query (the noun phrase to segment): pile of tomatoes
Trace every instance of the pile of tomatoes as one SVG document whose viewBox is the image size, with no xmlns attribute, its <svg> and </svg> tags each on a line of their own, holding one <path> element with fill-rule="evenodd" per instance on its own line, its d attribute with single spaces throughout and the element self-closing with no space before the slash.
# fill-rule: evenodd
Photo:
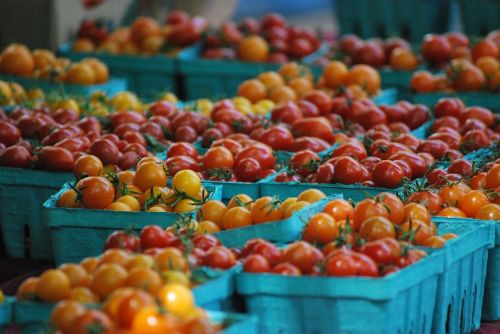
<svg viewBox="0 0 500 334">
<path fill-rule="evenodd" d="M 101 84 L 107 82 L 109 77 L 109 72 L 107 66 L 96 58 L 87 58 L 79 62 L 71 63 L 68 59 L 58 58 L 50 51 L 45 49 L 38 49 L 31 52 L 25 45 L 19 44 L 11 44 L 0 53 L 0 73 L 25 77 L 29 77 L 67 83 L 85 85 Z"/>
<path fill-rule="evenodd" d="M 279 14 L 273 13 L 265 16 L 259 21 L 252 18 L 245 18 L 238 24 L 231 22 L 224 22 L 216 31 L 208 33 L 204 41 L 203 50 L 201 56 L 205 58 L 220 59 L 238 59 L 250 62 L 262 62 L 285 63 L 292 59 L 298 60 L 316 51 L 320 46 L 321 42 L 317 32 L 308 28 L 293 26 L 288 25 L 284 17 Z"/>
<path fill-rule="evenodd" d="M 396 37 L 390 38 L 383 40 L 376 38 L 364 40 L 355 35 L 348 34 L 341 37 L 338 43 L 332 47 L 331 53 L 326 57 L 319 58 L 315 63 L 324 64 L 328 63 L 328 58 L 337 59 L 341 59 L 344 63 L 351 64 L 365 64 L 377 68 L 388 66 L 395 70 L 403 70 L 410 71 L 415 69 L 419 64 L 419 60 L 416 54 L 412 51 L 409 43 L 403 39 Z"/>
<path fill-rule="evenodd" d="M 138 288 L 124 288 L 116 290 L 107 305 L 113 305 L 100 309 L 94 309 L 76 302 L 65 300 L 56 304 L 51 313 L 50 324 L 60 333 L 66 334 L 77 333 L 90 333 L 92 328 L 97 328 L 97 332 L 113 333 L 119 331 L 136 334 L 145 333 L 180 333 L 184 334 L 195 333 L 219 333 L 225 328 L 221 324 L 214 324 L 204 309 L 195 306 L 193 293 L 181 284 L 172 283 L 164 286 L 157 295 L 150 294 Z"/>
<path fill-rule="evenodd" d="M 222 246 L 215 237 L 206 235 L 195 236 L 190 239 L 182 239 L 156 226 L 147 226 L 142 230 L 139 238 L 117 231 L 109 237 L 106 246 L 107 250 L 100 256 L 86 258 L 78 264 L 64 264 L 56 269 L 47 270 L 38 277 L 30 277 L 21 284 L 17 293 L 17 299 L 50 303 L 60 302 L 54 306 L 51 318 L 52 323 L 64 333 L 87 333 L 87 327 L 95 322 L 109 329 L 115 328 L 130 329 L 134 333 L 143 333 L 145 326 L 165 326 L 169 328 L 179 327 L 182 333 L 191 333 L 192 326 L 212 326 L 203 310 L 195 306 L 191 290 L 203 276 L 203 272 L 198 271 L 201 266 L 218 269 L 228 269 L 237 264 L 236 256 L 232 251 Z M 100 305 L 100 311 L 85 310 L 83 306 L 89 304 Z M 156 324 L 148 323 L 147 319 L 156 316 L 160 321 Z M 188 248 L 193 250 L 190 255 L 184 255 Z M 168 312 L 159 314 L 159 307 Z M 209 333 L 216 331 L 214 326 Z"/>
<path fill-rule="evenodd" d="M 455 33 L 447 36 L 433 35 L 427 35 L 424 40 L 422 47 L 422 53 L 424 57 L 431 65 L 438 66 L 444 66 L 445 70 L 444 74 L 433 75 L 427 71 L 419 71 L 414 73 L 410 82 L 411 88 L 417 92 L 422 93 L 441 91 L 478 91 L 483 90 L 496 91 L 500 86 L 500 31 L 493 31 L 488 36 L 477 43 L 472 47 L 470 47 L 468 38 L 461 34 Z"/>
<path fill-rule="evenodd" d="M 216 140 L 204 155 L 199 156 L 193 146 L 186 143 L 175 143 L 170 146 L 167 152 L 167 159 L 165 163 L 170 170 L 170 174 L 173 175 L 182 169 L 188 169 L 200 172 L 203 179 L 214 181 L 247 182 L 255 182 L 275 172 L 276 158 L 271 148 L 264 144 L 258 143 L 248 143 L 244 146 L 237 141 L 230 138 Z"/>
<path fill-rule="evenodd" d="M 57 202 L 58 207 L 72 208 L 103 209 L 117 211 L 175 212 L 181 214 L 193 211 L 210 197 L 210 193 L 202 187 L 199 175 L 191 170 L 182 170 L 173 177 L 171 188 L 167 187 L 168 175 L 167 167 L 163 161 L 154 157 L 142 158 L 137 164 L 135 171 L 129 170 L 116 173 L 112 171 L 106 172 L 101 161 L 93 155 L 83 155 L 75 161 L 74 172 L 78 180 L 74 186 L 62 193 Z"/>
<path fill-rule="evenodd" d="M 244 258 L 244 271 L 255 273 L 271 273 L 294 276 L 305 275 L 347 276 L 363 276 L 376 277 L 388 275 L 414 263 L 427 254 L 421 250 L 410 248 L 414 245 L 435 248 L 443 247 L 447 240 L 457 238 L 456 234 L 437 235 L 436 227 L 431 220 L 431 214 L 424 206 L 414 203 L 404 204 L 395 194 L 382 193 L 371 199 L 363 200 L 353 207 L 348 201 L 341 199 L 333 199 L 325 205 L 322 211 L 311 216 L 304 228 L 301 241 L 295 242 L 282 249 L 262 239 L 255 239 L 248 242 L 242 250 L 240 256 Z"/>
<path fill-rule="evenodd" d="M 182 48 L 198 42 L 206 29 L 208 24 L 205 18 L 198 16 L 189 16 L 186 12 L 180 11 L 171 11 L 168 15 L 163 25 L 150 17 L 141 16 L 135 19 L 129 27 L 121 27 L 116 30 L 111 32 L 106 29 L 98 28 L 96 24 L 90 21 L 83 21 L 78 34 L 78 38 L 72 43 L 72 51 L 77 52 L 91 52 L 95 51 L 104 52 L 112 54 L 143 55 L 151 55 L 163 53 L 174 55 Z"/>
<path fill-rule="evenodd" d="M 438 101 L 434 107 L 434 114 L 436 118 L 431 127 L 432 134 L 427 138 L 434 142 L 437 140 L 445 143 L 447 147 L 443 147 L 439 149 L 442 153 L 448 149 L 455 150 L 459 150 L 466 153 L 490 146 L 494 142 L 499 140 L 500 128 L 496 125 L 495 116 L 489 109 L 477 106 L 465 107 L 463 102 L 458 98 L 443 98 Z M 449 160 L 461 157 L 455 153 L 448 156 Z"/>
<path fill-rule="evenodd" d="M 476 167 L 473 162 L 463 159 L 459 159 L 452 162 L 446 170 L 440 168 L 430 171 L 427 175 L 425 180 L 428 187 L 423 187 L 418 184 L 408 189 L 411 193 L 407 199 L 408 202 L 413 202 L 420 203 L 428 208 L 433 214 L 437 216 L 461 218 L 472 218 L 490 220 L 500 220 L 500 165 L 498 160 L 487 163 L 482 167 Z"/>
<path fill-rule="evenodd" d="M 305 99 L 313 103 L 317 100 L 327 104 L 318 106 L 321 113 L 326 113 L 329 102 L 322 101 L 337 95 L 352 99 L 366 98 L 377 94 L 381 86 L 381 80 L 377 70 L 367 65 L 357 65 L 349 69 L 343 62 L 334 61 L 325 65 L 317 83 L 315 83 L 309 67 L 295 63 L 284 63 L 277 72 L 270 71 L 261 73 L 257 78 L 243 81 L 238 88 L 237 95 L 246 98 L 254 103 L 259 101 L 268 99 L 276 103 Z"/>
</svg>

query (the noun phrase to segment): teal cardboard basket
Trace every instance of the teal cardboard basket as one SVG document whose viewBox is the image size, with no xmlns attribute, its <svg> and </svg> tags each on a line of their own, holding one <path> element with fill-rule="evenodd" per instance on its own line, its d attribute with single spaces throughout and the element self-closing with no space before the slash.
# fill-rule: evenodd
<svg viewBox="0 0 500 334">
<path fill-rule="evenodd" d="M 391 275 L 381 278 L 351 277 L 347 278 L 301 276 L 297 277 L 268 274 L 241 273 L 236 276 L 236 292 L 243 295 L 248 312 L 259 317 L 259 333 L 285 333 L 289 334 L 310 333 L 322 334 L 339 333 L 357 334 L 362 333 L 378 334 L 395 333 L 429 333 L 431 329 L 439 275 L 443 269 L 443 252 L 433 252 L 432 254 L 411 266 Z"/>
<path fill-rule="evenodd" d="M 238 61 L 217 60 L 198 58 L 190 58 L 183 56 L 183 52 L 181 51 L 178 67 L 182 80 L 183 88 L 186 100 L 192 100 L 202 98 L 220 99 L 226 97 L 231 97 L 235 96 L 239 85 L 244 81 L 255 77 L 261 73 L 267 71 L 278 71 L 280 64 L 260 63 L 249 63 Z"/>
<path fill-rule="evenodd" d="M 414 103 L 420 103 L 425 105 L 429 107 L 433 107 L 437 103 L 440 98 L 449 97 L 457 97 L 463 100 L 466 106 L 479 106 L 487 108 L 496 113 L 500 113 L 500 94 L 492 92 L 463 92 L 451 93 L 437 92 L 435 93 L 428 93 L 412 94 L 412 99 Z"/>
<path fill-rule="evenodd" d="M 112 96 L 119 92 L 127 90 L 127 82 L 123 79 L 115 77 L 111 77 L 106 83 L 91 85 L 83 85 L 64 83 L 60 83 L 52 81 L 40 79 L 10 75 L 0 74 L 0 80 L 20 83 L 26 90 L 38 88 L 42 89 L 45 92 L 51 92 L 55 91 L 67 94 L 71 96 L 76 96 L 89 97 L 93 92 L 100 91 L 107 93 L 107 95 Z"/>
<path fill-rule="evenodd" d="M 442 33 L 447 31 L 449 26 L 450 0 L 421 0 L 417 1 L 407 0 L 335 0 L 335 13 L 338 19 L 339 27 L 342 34 L 355 34 L 363 38 L 379 37 L 384 38 L 395 36 L 399 36 L 405 38 L 413 43 L 420 43 L 424 35 L 429 32 Z"/>
<path fill-rule="evenodd" d="M 256 199 L 260 197 L 260 188 L 258 183 L 242 182 L 233 182 L 215 181 L 211 181 L 205 180 L 201 183 L 204 185 L 208 185 L 217 186 L 221 187 L 222 191 L 222 195 L 221 199 L 224 201 L 228 201 L 233 197 L 239 194 L 245 194 L 249 196 L 253 199 Z"/>
<path fill-rule="evenodd" d="M 0 326 L 4 325 L 5 324 L 10 324 L 12 321 L 12 307 L 14 303 L 15 299 L 14 297 L 5 297 L 4 301 L 0 304 Z M 1 331 L 1 326 L 0 328 L 0 333 Z"/>
<path fill-rule="evenodd" d="M 209 280 L 193 288 L 193 292 L 195 299 L 196 305 L 200 306 L 206 309 L 216 311 L 234 311 L 236 307 L 236 303 L 234 299 L 235 286 L 234 281 L 235 274 L 241 270 L 241 266 L 237 266 L 225 271 L 212 269 L 207 267 L 202 267 L 200 268 L 205 274 L 208 279 Z"/>
<path fill-rule="evenodd" d="M 42 219 L 42 207 L 45 200 L 60 188 L 64 183 L 73 178 L 71 173 L 59 173 L 37 170 L 0 167 L 0 203 L 2 203 L 2 210 L 0 210 L 0 223 L 7 256 L 16 258 L 53 259 L 49 229 Z"/>
<path fill-rule="evenodd" d="M 94 57 L 100 60 L 107 65 L 112 75 L 125 79 L 129 90 L 137 94 L 142 98 L 149 100 L 155 100 L 162 93 L 168 91 L 178 94 L 176 62 L 175 57 L 160 55 L 145 56 L 139 55 L 116 55 L 97 52 L 83 53 L 76 53 L 71 51 L 71 43 L 66 43 L 59 48 L 59 53 L 64 56 L 74 61 L 89 57 Z"/>
<path fill-rule="evenodd" d="M 102 253 L 106 239 L 113 231 L 122 230 L 132 227 L 137 231 L 148 225 L 154 224 L 163 227 L 167 227 L 175 223 L 179 217 L 177 213 L 137 212 L 126 212 L 118 211 L 63 208 L 57 207 L 57 201 L 63 192 L 67 190 L 68 184 L 43 204 L 43 217 L 50 230 L 55 261 L 57 265 L 69 262 L 78 262 L 89 256 L 96 256 Z M 213 191 L 211 198 L 220 200 L 222 189 L 217 186 L 211 187 L 207 185 L 207 189 Z"/>
<path fill-rule="evenodd" d="M 460 237 L 448 241 L 442 250 L 444 254 L 444 270 L 439 276 L 436 304 L 432 329 L 432 333 L 469 333 L 479 329 L 480 325 L 488 255 L 488 249 L 493 247 L 494 241 L 494 223 L 486 221 L 470 220 L 470 221 L 436 217 L 432 220 L 437 224 L 438 234 L 455 233 Z"/>
<path fill-rule="evenodd" d="M 249 226 L 221 231 L 214 234 L 222 243 L 225 247 L 232 247 L 241 248 L 250 240 L 256 238 L 262 238 L 271 242 L 278 243 L 288 243 L 300 239 L 304 225 L 314 213 L 321 212 L 326 204 L 333 199 L 343 197 L 338 195 L 334 195 L 321 200 L 308 206 L 303 209 L 293 213 L 291 217 L 279 221 L 260 224 L 254 224 Z"/>
<path fill-rule="evenodd" d="M 255 316 L 247 314 L 230 313 L 209 311 L 208 313 L 210 317 L 214 323 L 225 323 L 229 325 L 224 328 L 221 334 L 258 334 L 258 320 Z"/>
<path fill-rule="evenodd" d="M 495 160 L 500 157 L 500 149 L 495 142 L 492 146 L 473 151 L 465 155 L 463 159 L 474 162 L 476 166 L 482 167 L 489 162 Z"/>
<path fill-rule="evenodd" d="M 278 196 L 281 198 L 286 198 L 299 195 L 301 192 L 312 188 L 320 190 L 328 196 L 331 195 L 343 195 L 343 198 L 347 199 L 351 199 L 355 201 L 360 201 L 364 199 L 368 196 L 374 196 L 382 192 L 388 192 L 396 194 L 402 190 L 401 187 L 392 189 L 376 187 L 367 187 L 360 184 L 345 185 L 343 184 L 328 184 L 306 183 L 300 183 L 294 182 L 282 183 L 273 181 L 277 174 L 274 174 L 260 181 L 261 192 L 261 196 Z"/>
<path fill-rule="evenodd" d="M 484 36 L 490 32 L 500 27 L 500 3 L 496 0 L 482 0 L 479 5 L 475 0 L 460 0 L 461 17 L 465 33 L 469 35 L 480 36 Z"/>
<path fill-rule="evenodd" d="M 411 131 L 411 134 L 417 138 L 420 139 L 426 139 L 428 136 L 434 120 L 431 119 L 419 127 Z"/>
<path fill-rule="evenodd" d="M 500 242 L 500 223 L 496 220 L 495 227 L 495 244 L 494 248 L 490 249 L 488 255 L 487 273 L 484 291 L 484 298 L 482 320 L 487 321 L 495 321 L 500 319 Z"/>
</svg>

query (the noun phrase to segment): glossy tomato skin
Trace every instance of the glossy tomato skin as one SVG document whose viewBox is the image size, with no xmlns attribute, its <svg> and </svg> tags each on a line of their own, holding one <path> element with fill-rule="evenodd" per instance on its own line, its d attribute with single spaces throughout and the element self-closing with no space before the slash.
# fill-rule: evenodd
<svg viewBox="0 0 500 334">
<path fill-rule="evenodd" d="M 331 146 L 327 142 L 321 139 L 312 137 L 305 136 L 303 137 L 293 139 L 289 150 L 293 152 L 297 152 L 303 150 L 309 149 L 315 152 L 320 152 L 326 150 Z"/>
<path fill-rule="evenodd" d="M 199 166 L 197 162 L 192 158 L 188 156 L 180 155 L 182 156 L 176 156 L 169 158 L 165 161 L 166 166 L 169 171 L 171 177 L 175 176 L 175 174 L 181 170 L 188 169 L 197 172 L 199 171 Z"/>
<path fill-rule="evenodd" d="M 6 121 L 0 121 L 0 143 L 2 143 L 6 146 L 11 146 L 15 144 L 19 141 L 21 137 L 21 133 L 18 128 L 14 125 Z"/>
<path fill-rule="evenodd" d="M 59 147 L 44 147 L 40 152 L 38 156 L 38 160 L 42 167 L 48 170 L 53 171 L 72 171 L 75 160 L 73 154 L 69 150 Z"/>
<path fill-rule="evenodd" d="M 451 45 L 449 41 L 445 37 L 438 35 L 432 35 L 430 34 L 425 36 L 422 46 L 422 53 L 425 59 L 429 61 L 431 64 L 438 65 L 443 63 L 449 60 L 451 51 Z"/>
<path fill-rule="evenodd" d="M 221 131 L 215 128 L 210 128 L 205 131 L 202 136 L 202 146 L 205 147 L 210 147 L 213 142 L 219 140 L 223 138 L 223 135 Z"/>
<path fill-rule="evenodd" d="M 461 150 L 466 153 L 468 152 L 477 150 L 481 148 L 489 146 L 491 144 L 490 140 L 487 135 L 484 131 L 476 130 L 470 130 L 463 136 Z"/>
<path fill-rule="evenodd" d="M 460 98 L 440 98 L 434 107 L 434 113 L 437 118 L 447 116 L 451 116 L 460 119 L 462 115 L 465 111 L 465 106 L 463 102 Z"/>
<path fill-rule="evenodd" d="M 290 150 L 293 141 L 293 137 L 290 131 L 284 127 L 280 126 L 274 126 L 265 130 L 261 135 L 259 140 L 264 143 L 270 147 L 274 150 L 282 150 L 286 151 Z"/>
<path fill-rule="evenodd" d="M 429 139 L 421 142 L 417 149 L 418 152 L 425 152 L 430 154 L 436 159 L 441 159 L 445 154 L 449 148 L 449 146 L 444 142 L 440 140 L 435 140 Z"/>
<path fill-rule="evenodd" d="M 258 273 L 262 273 L 271 271 L 271 265 L 270 265 L 268 260 L 263 256 L 258 254 L 252 254 L 245 259 L 243 267 L 245 272 Z"/>
<path fill-rule="evenodd" d="M 275 122 L 280 122 L 288 124 L 292 124 L 295 121 L 304 117 L 302 111 L 295 102 L 291 101 L 287 101 L 278 105 L 272 110 L 271 115 L 271 119 Z"/>
<path fill-rule="evenodd" d="M 274 181 L 277 182 L 283 183 L 288 182 L 299 182 L 301 181 L 301 177 L 299 175 L 295 174 L 288 174 L 287 172 L 283 172 L 276 175 L 276 176 Z"/>
<path fill-rule="evenodd" d="M 110 140 L 106 139 L 98 139 L 92 143 L 90 150 L 91 153 L 96 156 L 102 161 L 104 165 L 111 164 L 116 164 L 119 159 L 119 150 L 115 143 Z"/>
<path fill-rule="evenodd" d="M 292 169 L 300 175 L 304 177 L 310 174 L 315 172 L 320 160 L 319 156 L 314 152 L 310 150 L 303 150 L 298 152 L 294 153 L 290 159 L 290 165 Z"/>
<path fill-rule="evenodd" d="M 379 187 L 394 188 L 400 185 L 404 175 L 401 167 L 396 163 L 392 161 L 387 160 L 383 160 L 375 165 L 372 172 L 374 184 Z"/>
<path fill-rule="evenodd" d="M 181 156 L 183 155 L 188 156 L 195 160 L 198 160 L 198 155 L 197 151 L 194 146 L 190 143 L 184 142 L 176 142 L 169 146 L 169 147 L 167 151 L 167 156 L 168 158 L 176 156 Z"/>
<path fill-rule="evenodd" d="M 258 161 L 263 169 L 271 169 L 276 163 L 276 159 L 271 149 L 267 145 L 261 144 L 257 144 L 250 146 L 246 147 L 237 154 L 235 158 L 235 163 L 245 158 L 252 158 Z"/>
<path fill-rule="evenodd" d="M 202 264 L 209 267 L 213 268 L 217 268 L 226 270 L 232 267 L 236 264 L 236 258 L 234 254 L 228 249 L 222 246 L 216 246 L 207 251 L 205 255 L 202 260 Z"/>
<path fill-rule="evenodd" d="M 252 158 L 246 158 L 239 160 L 235 163 L 234 168 L 234 173 L 236 177 L 239 181 L 246 182 L 253 182 L 257 181 L 260 177 L 262 173 L 262 168 L 258 161 Z"/>
<path fill-rule="evenodd" d="M 140 243 L 142 250 L 146 250 L 152 248 L 162 248 L 169 247 L 172 242 L 176 240 L 176 237 L 170 232 L 164 230 L 158 226 L 154 225 L 150 225 L 145 227 L 141 230 L 140 237 Z"/>
<path fill-rule="evenodd" d="M 473 167 L 472 162 L 463 159 L 459 159 L 454 161 L 453 161 L 446 171 L 449 173 L 455 173 L 464 176 L 472 176 L 473 174 Z"/>
<path fill-rule="evenodd" d="M 424 123 L 430 119 L 430 113 L 429 109 L 425 105 L 417 104 L 407 113 L 406 114 L 404 118 L 404 123 L 408 125 L 412 130 L 417 128 L 424 124 Z"/>
<path fill-rule="evenodd" d="M 4 149 L 4 150 L 0 151 L 0 166 L 19 168 L 29 168 L 32 163 L 32 157 L 29 151 L 24 147 L 19 145 L 15 145 Z"/>
<path fill-rule="evenodd" d="M 409 165 L 412 170 L 413 177 L 416 178 L 423 176 L 427 170 L 427 164 L 425 160 L 417 154 L 409 152 L 398 152 L 390 157 L 389 160 L 401 160 L 405 161 Z"/>
<path fill-rule="evenodd" d="M 334 171 L 335 169 L 334 178 L 334 182 L 345 184 L 351 184 L 360 183 L 366 180 L 368 176 L 368 171 L 363 167 L 357 161 L 350 157 L 339 157 L 334 164 Z"/>
<path fill-rule="evenodd" d="M 334 179 L 334 165 L 330 163 L 324 163 L 317 169 L 316 174 L 316 181 L 319 183 L 332 183 Z"/>
<path fill-rule="evenodd" d="M 320 111 L 318 107 L 314 104 L 313 103 L 306 100 L 301 100 L 297 102 L 297 105 L 302 113 L 303 118 L 304 117 L 316 117 L 321 115 Z M 292 120 L 295 121 L 295 120 L 296 119 Z"/>
<path fill-rule="evenodd" d="M 140 252 L 141 249 L 140 240 L 138 237 L 132 234 L 128 234 L 123 231 L 116 231 L 109 235 L 106 241 L 104 249 L 106 250 L 111 249 L 121 249 L 126 250 L 132 252 Z"/>
</svg>

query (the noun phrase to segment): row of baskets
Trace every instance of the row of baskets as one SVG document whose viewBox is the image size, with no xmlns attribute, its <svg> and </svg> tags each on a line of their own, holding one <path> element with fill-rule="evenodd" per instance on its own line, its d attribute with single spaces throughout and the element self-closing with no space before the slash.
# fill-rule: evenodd
<svg viewBox="0 0 500 334">
<path fill-rule="evenodd" d="M 500 21 L 498 13 L 500 9 L 500 3 L 495 0 L 484 0 L 479 3 L 472 0 L 424 0 L 420 1 L 382 0 L 367 1 L 361 0 L 335 0 L 335 7 L 340 29 L 343 34 L 354 33 L 364 38 L 375 37 L 381 37 L 402 36 L 413 42 L 418 42 L 424 34 L 431 32 L 444 32 L 448 31 L 453 20 L 455 9 L 459 9 L 459 20 L 466 34 L 479 36 L 499 27 Z"/>
<path fill-rule="evenodd" d="M 481 318 L 488 320 L 498 319 L 500 315 L 500 306 L 496 297 L 500 293 L 498 286 L 500 243 L 500 230 L 494 222 L 463 219 L 434 218 L 439 234 L 456 233 L 459 237 L 447 243 L 444 248 L 430 252 L 428 257 L 401 271 L 383 278 L 359 278 L 291 277 L 268 274 L 241 273 L 237 267 L 195 289 L 197 304 L 210 310 L 223 311 L 242 311 L 238 306 L 242 297 L 247 312 L 258 317 L 258 332 L 273 333 L 441 333 L 467 333 L 479 328 Z M 0 307 L 0 318 L 26 325 L 46 321 L 51 305 L 11 300 Z M 327 201 L 321 201 L 296 214 L 289 223 L 282 221 L 264 224 L 249 228 L 262 228 L 258 233 L 259 237 L 283 243 L 299 239 L 300 232 L 293 234 L 282 233 L 299 225 L 301 220 L 321 210 Z M 83 230 L 67 230 L 65 236 L 73 248 L 78 248 L 73 235 L 83 233 L 87 236 L 97 227 L 93 226 Z M 224 244 L 242 247 L 246 240 L 233 237 L 227 238 L 221 237 Z M 257 329 L 248 327 L 250 331 L 241 331 L 238 333 L 254 333 Z M 247 231 L 241 231 L 250 238 L 256 237 Z M 78 214 L 73 220 L 79 221 Z"/>
</svg>

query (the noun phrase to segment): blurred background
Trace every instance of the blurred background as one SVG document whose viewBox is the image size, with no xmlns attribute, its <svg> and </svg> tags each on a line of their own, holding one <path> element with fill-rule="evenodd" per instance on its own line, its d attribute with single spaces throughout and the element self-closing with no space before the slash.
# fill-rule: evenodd
<svg viewBox="0 0 500 334">
<path fill-rule="evenodd" d="M 55 50 L 58 45 L 69 40 L 75 33 L 83 18 L 105 18 L 117 26 L 129 23 L 138 15 L 150 15 L 162 21 L 168 11 L 175 9 L 182 9 L 193 15 L 203 15 L 214 26 L 229 19 L 238 20 L 247 16 L 260 17 L 265 13 L 276 12 L 285 16 L 290 23 L 305 26 L 327 28 L 337 34 L 354 33 L 362 37 L 391 37 L 397 35 L 412 40 L 419 40 L 423 34 L 431 32 L 460 31 L 471 15 L 471 11 L 481 11 L 481 22 L 473 22 L 474 27 L 466 30 L 478 35 L 488 33 L 481 26 L 491 26 L 491 22 L 497 22 L 500 15 L 500 0 L 494 0 L 340 0 L 178 0 L 3 0 L 0 12 L 0 48 L 17 41 L 33 48 L 45 47 Z M 484 3 L 484 6 L 471 6 L 467 9 L 468 4 Z M 385 15 L 372 15 L 381 12 Z M 422 28 L 415 31 L 414 26 Z M 459 10 L 459 3 L 464 5 Z M 97 1 L 99 5 L 92 7 Z"/>
</svg>

